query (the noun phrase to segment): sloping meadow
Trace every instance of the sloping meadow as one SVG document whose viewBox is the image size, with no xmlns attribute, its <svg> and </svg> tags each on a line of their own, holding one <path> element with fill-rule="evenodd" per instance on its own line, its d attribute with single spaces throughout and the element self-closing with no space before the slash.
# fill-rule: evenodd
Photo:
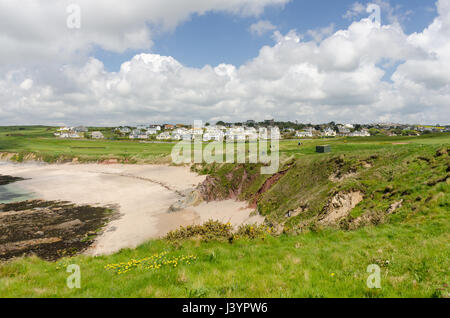
<svg viewBox="0 0 450 318">
<path fill-rule="evenodd" d="M 231 198 L 248 201 L 250 206 L 266 217 L 267 224 L 273 226 L 279 232 L 297 233 L 329 226 L 349 230 L 368 225 L 375 225 L 391 221 L 402 221 L 423 215 L 435 209 L 448 208 L 449 200 L 449 187 L 450 163 L 448 146 L 412 144 L 373 150 L 367 149 L 362 151 L 343 154 L 307 155 L 296 158 L 285 158 L 277 174 L 273 175 L 260 175 L 260 165 L 248 165 L 216 164 L 193 167 L 198 172 L 210 175 L 199 188 L 206 202 Z"/>
</svg>

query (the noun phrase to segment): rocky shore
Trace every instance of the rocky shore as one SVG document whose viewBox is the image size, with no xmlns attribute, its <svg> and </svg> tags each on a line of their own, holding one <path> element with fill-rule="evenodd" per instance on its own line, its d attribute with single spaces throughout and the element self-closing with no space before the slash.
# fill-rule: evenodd
<svg viewBox="0 0 450 318">
<path fill-rule="evenodd" d="M 24 180 L 23 178 L 14 177 L 5 175 L 0 175 L 0 186 L 2 185 L 6 185 L 14 182 Z"/>
<path fill-rule="evenodd" d="M 87 249 L 101 232 L 103 227 L 117 215 L 113 210 L 101 207 L 79 206 L 66 202 L 34 200 L 7 204 L 0 204 L 0 260 L 7 260 L 11 258 L 34 254 L 46 260 L 55 260 L 62 257 L 74 255 L 82 252 Z"/>
</svg>

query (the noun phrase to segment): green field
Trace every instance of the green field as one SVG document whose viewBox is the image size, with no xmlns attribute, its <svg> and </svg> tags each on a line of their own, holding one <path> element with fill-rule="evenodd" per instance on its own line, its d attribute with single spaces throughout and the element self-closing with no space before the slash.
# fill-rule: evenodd
<svg viewBox="0 0 450 318">
<path fill-rule="evenodd" d="M 450 134 L 440 134 L 418 137 L 393 137 L 339 138 L 324 140 L 304 140 L 300 147 L 297 140 L 279 142 L 282 161 L 281 168 L 287 171 L 271 189 L 259 195 L 258 190 L 270 176 L 259 175 L 254 165 L 200 165 L 193 168 L 215 178 L 214 193 L 219 197 L 239 188 L 239 199 L 256 200 L 258 209 L 265 216 L 276 235 L 263 234 L 253 239 L 235 237 L 223 240 L 192 238 L 176 240 L 159 240 L 151 241 L 133 250 L 124 250 L 114 255 L 97 257 L 79 256 L 52 263 L 34 257 L 13 260 L 0 265 L 0 297 L 449 297 L 450 257 L 450 178 Z M 33 153 L 45 156 L 81 157 L 94 160 L 113 158 L 137 158 L 150 162 L 155 158 L 168 158 L 172 144 L 144 144 L 126 141 L 69 141 L 52 138 L 46 127 L 29 128 L 13 131 L 24 136 L 11 136 L 11 128 L 0 128 L 0 152 Z M 365 197 L 344 220 L 333 226 L 322 226 L 319 221 L 330 197 L 338 193 L 360 191 Z M 68 264 L 78 264 L 81 270 L 81 289 L 69 289 L 66 284 Z M 381 289 L 367 288 L 367 266 L 375 264 L 381 268 Z M 135 265 L 138 261 L 152 256 L 157 259 L 162 255 L 161 267 L 149 268 Z M 123 263 L 131 270 L 120 275 L 105 266 Z M 332 148 L 332 154 L 315 154 L 317 144 L 329 144 Z M 305 204 L 308 209 L 292 218 L 285 217 L 285 213 Z M 335 172 L 350 176 L 338 181 L 329 180 Z M 402 205 L 393 213 L 386 212 L 394 203 L 402 201 Z M 367 223 L 355 227 L 355 220 L 366 215 Z M 182 259 L 193 256 L 189 262 Z"/>
<path fill-rule="evenodd" d="M 56 127 L 34 126 L 12 126 L 10 127 L 0 127 L 0 153 L 14 153 L 19 155 L 14 158 L 19 161 L 29 154 L 34 154 L 36 158 L 47 162 L 66 161 L 76 158 L 81 162 L 98 161 L 109 159 L 117 159 L 122 162 L 138 163 L 169 162 L 171 150 L 175 143 L 143 143 L 138 141 L 120 140 L 71 140 L 55 138 L 52 134 L 56 131 Z M 358 152 L 364 150 L 393 149 L 405 147 L 394 143 L 406 143 L 410 146 L 418 146 L 429 144 L 443 144 L 449 142 L 450 133 L 434 135 L 427 135 L 420 137 L 393 137 L 377 136 L 366 138 L 360 137 L 302 140 L 303 146 L 298 146 L 299 140 L 280 140 L 280 152 L 282 156 L 292 156 L 299 157 L 305 155 L 315 155 L 315 145 L 331 144 L 334 154 L 340 153 Z M 110 130 L 97 128 L 102 130 L 106 137 L 112 137 Z"/>
<path fill-rule="evenodd" d="M 16 160 L 21 161 L 26 155 L 33 154 L 39 159 L 47 162 L 68 161 L 77 158 L 81 162 L 86 162 L 99 161 L 109 159 L 115 159 L 132 163 L 139 162 L 155 162 L 166 161 L 174 144 L 168 143 L 140 143 L 136 141 L 100 140 L 72 140 L 55 138 L 53 135 L 57 128 L 35 126 L 37 127 L 0 127 L 0 152 L 17 153 Z"/>
</svg>

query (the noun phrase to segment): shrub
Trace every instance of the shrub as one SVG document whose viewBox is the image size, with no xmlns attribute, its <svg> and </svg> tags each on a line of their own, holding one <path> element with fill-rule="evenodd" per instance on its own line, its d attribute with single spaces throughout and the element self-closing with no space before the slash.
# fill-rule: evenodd
<svg viewBox="0 0 450 318">
<path fill-rule="evenodd" d="M 233 233 L 233 228 L 230 223 L 224 224 L 220 222 L 211 220 L 201 225 L 197 225 L 182 227 L 176 230 L 170 232 L 166 235 L 166 239 L 170 241 L 176 241 L 197 238 L 203 241 L 210 241 L 215 240 L 224 241 L 228 240 L 231 244 L 236 239 L 242 238 L 253 239 L 262 238 L 272 233 L 272 229 L 264 225 L 251 224 L 247 225 L 241 225 L 235 233 Z"/>
<path fill-rule="evenodd" d="M 232 235 L 232 227 L 230 223 L 224 224 L 217 221 L 210 220 L 202 225 L 196 225 L 184 227 L 180 227 L 179 229 L 169 232 L 166 236 L 166 239 L 172 241 L 194 238 L 199 237 L 202 241 L 219 240 L 224 240 L 229 239 Z"/>
<path fill-rule="evenodd" d="M 272 234 L 272 229 L 268 227 L 265 225 L 250 224 L 248 225 L 241 225 L 235 235 L 235 238 L 243 238 L 254 239 L 263 238 L 268 235 Z"/>
</svg>

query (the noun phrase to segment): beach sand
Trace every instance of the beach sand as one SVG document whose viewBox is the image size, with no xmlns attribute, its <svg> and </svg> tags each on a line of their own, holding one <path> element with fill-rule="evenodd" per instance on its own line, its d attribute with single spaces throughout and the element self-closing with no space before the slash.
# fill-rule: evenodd
<svg viewBox="0 0 450 318">
<path fill-rule="evenodd" d="M 248 208 L 246 202 L 236 202 L 232 200 L 217 202 L 205 203 L 176 212 L 168 213 L 169 207 L 180 199 L 182 193 L 196 187 L 205 177 L 192 173 L 188 167 L 179 167 L 155 165 L 127 165 L 115 164 L 111 165 L 91 164 L 58 164 L 52 165 L 32 163 L 20 164 L 9 163 L 0 165 L 0 174 L 28 179 L 13 184 L 33 194 L 35 198 L 52 201 L 54 200 L 67 201 L 80 205 L 109 206 L 116 208 L 121 214 L 120 218 L 108 224 L 103 234 L 98 237 L 87 253 L 91 255 L 111 254 L 125 248 L 134 248 L 148 240 L 162 237 L 170 231 L 182 226 L 203 223 L 211 219 L 230 223 L 235 226 L 247 223 L 261 223 L 264 219 L 259 216 L 249 216 L 253 210 Z"/>
</svg>

